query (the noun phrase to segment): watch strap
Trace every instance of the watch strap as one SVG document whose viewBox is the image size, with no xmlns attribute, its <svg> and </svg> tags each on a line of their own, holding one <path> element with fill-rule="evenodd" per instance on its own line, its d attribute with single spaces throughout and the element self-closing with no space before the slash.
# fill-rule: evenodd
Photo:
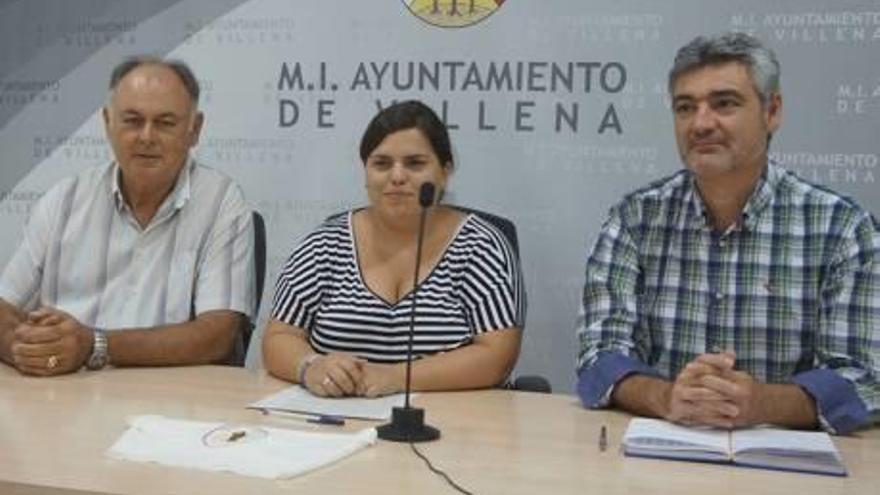
<svg viewBox="0 0 880 495">
<path fill-rule="evenodd" d="M 109 361 L 107 335 L 105 330 L 100 328 L 93 328 L 93 347 L 92 352 L 86 363 L 86 367 L 90 370 L 98 370 L 104 368 Z"/>
</svg>

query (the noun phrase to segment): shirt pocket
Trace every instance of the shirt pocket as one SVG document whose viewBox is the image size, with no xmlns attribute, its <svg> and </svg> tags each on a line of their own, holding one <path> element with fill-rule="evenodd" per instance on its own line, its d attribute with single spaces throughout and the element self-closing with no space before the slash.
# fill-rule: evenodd
<svg viewBox="0 0 880 495">
<path fill-rule="evenodd" d="M 738 312 L 741 323 L 736 330 L 736 349 L 743 359 L 753 359 L 752 368 L 748 371 L 761 381 L 776 382 L 789 380 L 797 365 L 804 357 L 803 352 L 811 346 L 811 331 L 806 327 L 809 325 L 808 308 L 815 307 L 815 303 L 804 299 L 802 292 L 790 284 L 776 283 L 768 279 L 763 279 L 748 296 L 744 295 L 739 302 Z"/>
<path fill-rule="evenodd" d="M 171 262 L 168 277 L 168 290 L 165 309 L 166 324 L 171 324 L 185 322 L 194 318 L 196 313 L 196 267 L 197 257 L 195 251 L 186 251 L 177 254 Z"/>
<path fill-rule="evenodd" d="M 758 299 L 750 303 L 764 310 L 755 312 L 756 319 L 753 323 L 759 327 L 766 328 L 771 332 L 777 331 L 798 333 L 802 331 L 804 322 L 803 318 L 804 298 L 801 293 L 795 293 L 779 284 L 774 284 L 771 280 L 762 281 L 757 291 Z"/>
</svg>

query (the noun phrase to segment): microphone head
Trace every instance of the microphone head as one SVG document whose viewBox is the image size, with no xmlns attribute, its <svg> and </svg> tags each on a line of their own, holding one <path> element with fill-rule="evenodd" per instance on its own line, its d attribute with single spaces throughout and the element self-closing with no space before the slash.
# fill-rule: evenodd
<svg viewBox="0 0 880 495">
<path fill-rule="evenodd" d="M 419 195 L 419 202 L 422 208 L 426 208 L 430 206 L 434 203 L 435 189 L 435 185 L 431 182 L 425 182 L 420 186 Z"/>
</svg>

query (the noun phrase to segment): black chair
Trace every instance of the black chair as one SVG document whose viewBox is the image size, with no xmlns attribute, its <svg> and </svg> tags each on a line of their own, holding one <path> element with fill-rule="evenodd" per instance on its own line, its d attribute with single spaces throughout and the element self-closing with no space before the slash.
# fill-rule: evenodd
<svg viewBox="0 0 880 495">
<path fill-rule="evenodd" d="M 259 312 L 264 286 L 266 267 L 266 229 L 264 219 L 260 213 L 253 211 L 252 216 L 255 237 L 254 242 L 255 284 L 255 301 L 253 321 L 246 321 L 240 333 L 241 338 L 237 339 L 233 354 L 229 364 L 243 367 L 254 329 L 254 322 Z"/>
<path fill-rule="evenodd" d="M 519 258 L 519 249 L 517 232 L 515 224 L 508 219 L 500 216 L 475 209 L 456 205 L 448 205 L 465 213 L 476 215 L 494 226 L 503 234 L 510 244 L 513 249 L 515 255 Z M 552 388 L 548 381 L 545 377 L 538 375 L 524 375 L 508 381 L 503 387 L 514 390 L 543 393 L 552 393 Z M 347 212 L 340 212 L 327 217 L 327 221 L 338 218 L 343 215 L 347 214 Z"/>
<path fill-rule="evenodd" d="M 517 230 L 513 222 L 503 217 L 482 211 L 471 208 L 455 205 L 450 206 L 465 213 L 474 214 L 485 220 L 502 232 L 513 249 L 515 254 L 519 259 L 519 251 Z"/>
</svg>

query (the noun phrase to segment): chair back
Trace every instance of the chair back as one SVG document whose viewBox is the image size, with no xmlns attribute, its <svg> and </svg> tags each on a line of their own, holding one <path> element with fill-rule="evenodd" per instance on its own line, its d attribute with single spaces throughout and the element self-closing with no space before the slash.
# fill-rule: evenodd
<svg viewBox="0 0 880 495">
<path fill-rule="evenodd" d="M 255 288 L 256 292 L 255 303 L 255 315 L 259 312 L 265 279 L 267 250 L 266 241 L 266 229 L 264 219 L 260 213 L 254 211 L 252 212 L 255 236 L 255 264 L 256 284 Z"/>
<path fill-rule="evenodd" d="M 255 321 L 260 308 L 265 279 L 266 267 L 266 229 L 264 220 L 261 214 L 256 211 L 252 211 L 252 219 L 254 231 L 255 295 L 254 315 L 253 320 L 246 321 L 240 334 L 241 338 L 236 340 L 235 348 L 232 356 L 230 360 L 230 364 L 243 367 L 254 329 L 253 321 Z"/>
<path fill-rule="evenodd" d="M 474 214 L 478 216 L 494 226 L 503 234 L 511 246 L 517 257 L 519 257 L 518 239 L 516 227 L 514 223 L 508 219 L 494 214 L 471 208 L 457 205 L 448 205 L 465 213 Z"/>
</svg>

